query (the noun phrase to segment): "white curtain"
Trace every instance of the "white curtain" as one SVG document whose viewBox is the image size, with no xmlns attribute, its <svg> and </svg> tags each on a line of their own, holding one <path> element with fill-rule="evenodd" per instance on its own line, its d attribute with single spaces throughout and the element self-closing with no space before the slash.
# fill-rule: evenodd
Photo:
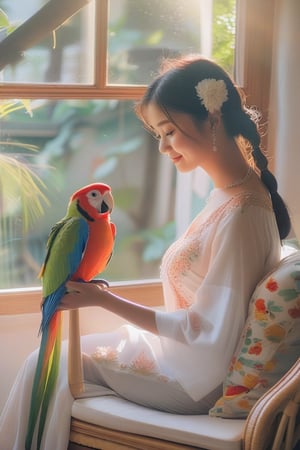
<svg viewBox="0 0 300 450">
<path fill-rule="evenodd" d="M 279 191 L 286 201 L 291 215 L 293 227 L 293 233 L 300 243 L 300 0 L 276 0 L 276 12 L 271 90 L 270 101 L 269 142 L 275 149 L 276 166 L 275 171 L 279 186 Z"/>
</svg>

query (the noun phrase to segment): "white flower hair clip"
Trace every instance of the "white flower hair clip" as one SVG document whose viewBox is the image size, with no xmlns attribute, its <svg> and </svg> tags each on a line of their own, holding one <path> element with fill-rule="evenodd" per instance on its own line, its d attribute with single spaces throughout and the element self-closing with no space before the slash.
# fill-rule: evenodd
<svg viewBox="0 0 300 450">
<path fill-rule="evenodd" d="M 197 94 L 201 101 L 201 102 L 209 113 L 213 113 L 220 110 L 223 104 L 228 98 L 228 92 L 224 80 L 208 79 L 204 79 L 198 83 L 195 87 Z"/>
</svg>

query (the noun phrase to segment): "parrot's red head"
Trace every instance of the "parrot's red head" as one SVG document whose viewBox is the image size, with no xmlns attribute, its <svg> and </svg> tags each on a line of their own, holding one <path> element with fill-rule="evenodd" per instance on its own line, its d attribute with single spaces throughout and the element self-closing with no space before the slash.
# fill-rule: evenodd
<svg viewBox="0 0 300 450">
<path fill-rule="evenodd" d="M 70 205 L 76 204 L 77 211 L 88 220 L 94 220 L 108 216 L 111 212 L 114 206 L 114 202 L 110 186 L 102 183 L 93 183 L 82 188 L 75 192 L 71 197 L 70 201 Z"/>
</svg>

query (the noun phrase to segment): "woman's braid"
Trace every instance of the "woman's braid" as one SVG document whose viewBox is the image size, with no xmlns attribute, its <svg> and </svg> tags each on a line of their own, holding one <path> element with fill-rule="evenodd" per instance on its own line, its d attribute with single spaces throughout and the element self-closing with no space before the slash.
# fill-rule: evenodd
<svg viewBox="0 0 300 450">
<path fill-rule="evenodd" d="M 261 179 L 264 184 L 270 193 L 270 194 L 279 232 L 281 239 L 284 239 L 289 234 L 291 227 L 290 217 L 286 206 L 283 200 L 277 191 L 278 185 L 275 176 L 268 170 L 268 160 L 261 150 L 260 146 L 261 140 L 257 125 L 251 111 L 241 106 L 241 109 L 237 109 L 235 114 L 227 115 L 226 120 L 224 115 L 224 122 L 227 130 L 231 136 L 242 136 L 251 144 L 252 148 L 251 154 L 256 165 L 260 172 Z M 228 116 L 231 118 L 228 122 Z"/>
</svg>

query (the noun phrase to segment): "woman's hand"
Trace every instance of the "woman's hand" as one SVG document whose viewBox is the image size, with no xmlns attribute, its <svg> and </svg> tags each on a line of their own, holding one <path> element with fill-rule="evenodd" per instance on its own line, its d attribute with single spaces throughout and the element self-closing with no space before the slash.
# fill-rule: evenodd
<svg viewBox="0 0 300 450">
<path fill-rule="evenodd" d="M 67 292 L 63 297 L 57 309 L 62 310 L 76 309 L 78 308 L 92 306 L 101 306 L 101 293 L 107 289 L 107 285 L 103 283 L 93 283 L 68 281 L 66 284 Z"/>
<path fill-rule="evenodd" d="M 158 333 L 156 324 L 155 311 L 151 309 L 135 303 L 114 294 L 107 288 L 107 284 L 99 282 L 89 282 L 91 283 L 68 281 L 66 284 L 67 292 L 63 297 L 58 308 L 60 310 L 66 310 L 75 309 L 83 307 L 95 306 L 102 307 L 108 311 L 118 315 L 128 321 L 138 326 L 156 334 Z"/>
</svg>

